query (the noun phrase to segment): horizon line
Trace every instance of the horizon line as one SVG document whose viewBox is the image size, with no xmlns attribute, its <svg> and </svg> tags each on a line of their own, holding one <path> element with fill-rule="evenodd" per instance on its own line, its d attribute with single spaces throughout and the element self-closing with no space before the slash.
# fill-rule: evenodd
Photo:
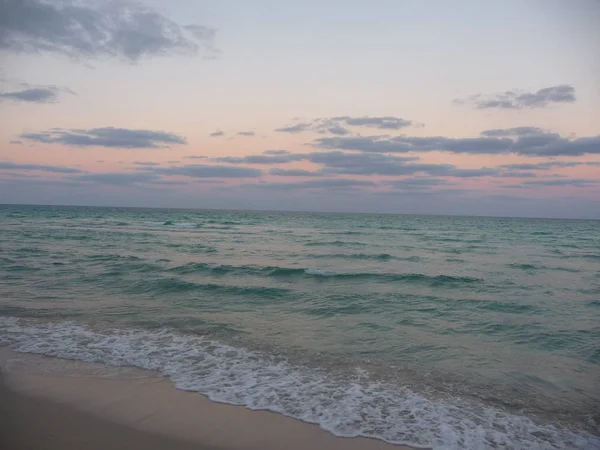
<svg viewBox="0 0 600 450">
<path fill-rule="evenodd" d="M 0 203 L 0 207 L 11 206 L 58 207 L 109 208 L 132 209 L 175 210 L 185 211 L 186 210 L 239 212 L 290 213 L 317 214 L 362 215 L 410 216 L 442 217 L 455 218 L 477 218 L 510 219 L 545 220 L 568 220 L 591 221 L 600 221 L 600 217 L 596 218 L 590 217 L 553 217 L 531 216 L 506 216 L 454 214 L 412 213 L 372 212 L 330 211 L 294 210 L 270 209 L 243 209 L 221 208 L 183 207 L 141 206 L 94 205 L 76 204 L 47 204 L 25 203 Z"/>
</svg>

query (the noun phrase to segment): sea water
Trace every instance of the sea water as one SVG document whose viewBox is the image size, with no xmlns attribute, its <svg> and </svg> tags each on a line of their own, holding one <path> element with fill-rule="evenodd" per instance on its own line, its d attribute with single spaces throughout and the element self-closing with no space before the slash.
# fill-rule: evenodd
<svg viewBox="0 0 600 450">
<path fill-rule="evenodd" d="M 460 217 L 35 206 L 0 206 L 0 343 L 22 352 L 155 370 L 170 378 L 178 388 L 202 393 L 215 401 L 274 411 L 321 426 L 337 436 L 369 436 L 390 442 L 435 449 L 600 449 L 600 225 L 599 221 Z"/>
</svg>

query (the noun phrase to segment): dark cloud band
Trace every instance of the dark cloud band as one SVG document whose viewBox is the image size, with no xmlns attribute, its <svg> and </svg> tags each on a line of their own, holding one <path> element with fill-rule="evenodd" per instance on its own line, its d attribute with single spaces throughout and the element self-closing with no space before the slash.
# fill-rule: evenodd
<svg viewBox="0 0 600 450">
<path fill-rule="evenodd" d="M 313 144 L 317 148 L 349 150 L 371 153 L 400 153 L 442 151 L 461 154 L 505 154 L 512 153 L 524 156 L 580 156 L 588 154 L 600 154 L 600 136 L 596 136 L 576 138 L 566 138 L 554 133 L 530 127 L 524 127 L 520 129 L 494 130 L 487 130 L 481 133 L 482 137 L 468 138 L 452 138 L 440 136 L 425 137 L 391 136 L 324 137 L 316 139 Z"/>
<path fill-rule="evenodd" d="M 36 133 L 26 133 L 21 135 L 20 138 L 43 143 L 56 143 L 74 147 L 101 147 L 134 149 L 145 148 L 167 148 L 172 145 L 179 145 L 188 143 L 185 138 L 176 134 L 162 131 L 127 129 L 121 128 L 107 127 L 105 128 L 97 128 L 86 130 L 70 129 L 72 130 L 57 129 Z"/>
</svg>

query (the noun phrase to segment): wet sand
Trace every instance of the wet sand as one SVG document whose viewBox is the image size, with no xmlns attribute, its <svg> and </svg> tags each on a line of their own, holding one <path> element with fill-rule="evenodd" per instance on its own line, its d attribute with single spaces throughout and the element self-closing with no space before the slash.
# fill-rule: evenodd
<svg viewBox="0 0 600 450">
<path fill-rule="evenodd" d="M 124 449 L 141 448 L 151 450 L 167 449 L 277 450 L 284 448 L 288 450 L 399 450 L 408 448 L 365 438 L 344 438 L 336 437 L 316 426 L 267 411 L 252 411 L 245 408 L 212 402 L 200 394 L 177 390 L 170 381 L 156 373 L 137 369 L 113 368 L 100 365 L 18 353 L 0 347 L 0 366 L 4 374 L 0 382 L 0 449 L 29 450 Z"/>
<path fill-rule="evenodd" d="M 0 448 L 10 450 L 74 450 L 78 449 L 99 450 L 109 449 L 120 450 L 140 449 L 153 450 L 171 449 L 176 450 L 208 450 L 213 448 L 196 443 L 185 442 L 169 436 L 143 431 L 99 418 L 66 405 L 19 393 L 7 388 L 4 380 L 0 380 Z"/>
</svg>

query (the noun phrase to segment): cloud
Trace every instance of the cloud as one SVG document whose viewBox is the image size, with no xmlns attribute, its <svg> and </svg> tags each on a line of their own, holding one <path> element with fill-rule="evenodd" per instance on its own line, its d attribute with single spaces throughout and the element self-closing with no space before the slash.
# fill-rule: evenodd
<svg viewBox="0 0 600 450">
<path fill-rule="evenodd" d="M 275 154 L 269 153 L 271 154 L 251 155 L 240 157 L 220 157 L 212 158 L 213 161 L 222 163 L 235 164 L 281 164 L 306 159 L 306 154 L 279 153 Z"/>
<path fill-rule="evenodd" d="M 219 137 L 224 136 L 225 133 L 222 131 L 216 131 L 209 134 L 209 137 Z"/>
<path fill-rule="evenodd" d="M 531 181 L 527 181 L 520 183 L 524 186 L 530 187 L 537 186 L 564 186 L 587 187 L 597 185 L 600 183 L 600 180 L 586 179 L 566 179 L 561 178 L 559 179 L 535 180 Z"/>
<path fill-rule="evenodd" d="M 11 179 L 0 179 L 0 184 L 17 189 L 31 189 L 39 192 L 51 187 L 61 187 L 70 189 L 82 187 L 82 183 L 77 181 L 58 179 L 48 179 L 15 178 Z"/>
<path fill-rule="evenodd" d="M 242 157 L 223 157 L 213 158 L 214 161 L 231 164 L 284 164 L 299 161 L 308 161 L 323 167 L 317 171 L 273 169 L 269 174 L 281 176 L 323 176 L 327 174 L 334 175 L 375 175 L 396 176 L 422 174 L 460 178 L 467 178 L 499 175 L 503 171 L 498 168 L 485 168 L 467 169 L 459 168 L 449 164 L 416 163 L 419 159 L 418 157 L 397 156 L 378 153 L 350 153 L 339 151 L 332 151 L 328 152 L 293 153 L 286 153 L 274 155 L 250 155 Z"/>
<path fill-rule="evenodd" d="M 53 85 L 35 85 L 23 82 L 17 82 L 0 78 L 1 83 L 5 85 L 4 92 L 0 92 L 0 101 L 9 101 L 27 103 L 57 103 L 59 94 L 68 94 L 75 95 L 75 92 L 67 88 Z"/>
<path fill-rule="evenodd" d="M 436 198 L 442 201 L 448 201 L 465 200 L 467 195 L 475 193 L 473 190 L 447 187 L 436 189 L 429 187 L 424 187 L 422 188 L 406 186 L 404 187 L 400 186 L 400 187 L 384 191 L 378 191 L 375 195 L 390 199 L 411 199 L 418 202 L 428 199 Z M 439 214 L 439 211 L 434 211 L 433 214 Z"/>
<path fill-rule="evenodd" d="M 31 140 L 43 143 L 57 143 L 75 147 L 89 147 L 94 146 L 114 148 L 126 148 L 130 149 L 149 148 L 168 148 L 169 145 L 176 144 L 186 144 L 187 142 L 185 138 L 176 134 L 160 131 L 128 129 L 109 127 L 84 130 L 70 129 L 72 130 L 54 129 L 37 133 L 26 133 L 19 136 L 24 139 Z"/>
<path fill-rule="evenodd" d="M 185 156 L 182 158 L 187 159 L 205 159 L 208 157 L 201 155 L 191 155 L 189 156 Z"/>
<path fill-rule="evenodd" d="M 331 120 L 344 123 L 348 126 L 363 127 L 397 130 L 402 128 L 411 126 L 414 122 L 393 116 L 371 117 L 367 116 L 357 117 L 340 116 L 342 117 L 333 117 Z"/>
<path fill-rule="evenodd" d="M 417 177 L 413 178 L 409 178 L 398 180 L 392 180 L 383 182 L 383 184 L 391 186 L 397 189 L 419 190 L 420 189 L 430 189 L 435 186 L 445 186 L 456 185 L 457 183 L 443 179 L 438 178 L 424 177 Z"/>
<path fill-rule="evenodd" d="M 199 25 L 187 25 L 183 27 L 190 32 L 195 38 L 201 41 L 206 41 L 211 42 L 214 38 L 216 34 L 216 29 L 208 27 Z"/>
<path fill-rule="evenodd" d="M 0 161 L 0 169 L 5 170 L 18 170 L 37 171 L 41 171 L 57 173 L 63 173 L 67 174 L 74 173 L 81 173 L 85 171 L 79 169 L 63 166 L 46 165 L 32 164 L 5 162 Z"/>
<path fill-rule="evenodd" d="M 353 137 L 331 137 L 319 138 L 314 141 L 314 146 L 319 148 L 351 150 L 364 152 L 387 153 L 404 153 L 420 151 L 429 151 L 444 150 L 459 153 L 476 153 L 483 152 L 500 153 L 509 149 L 512 144 L 511 139 L 483 138 L 464 138 L 460 139 L 441 137 L 420 137 L 398 136 L 393 137 L 383 136 L 357 136 Z"/>
<path fill-rule="evenodd" d="M 0 93 L 0 99 L 23 102 L 40 103 L 54 103 L 57 99 L 56 91 L 48 88 L 32 88 L 18 91 Z"/>
<path fill-rule="evenodd" d="M 150 172 L 105 172 L 103 173 L 88 173 L 71 177 L 69 180 L 87 183 L 92 183 L 108 185 L 119 186 L 146 185 L 184 185 L 189 184 L 185 181 L 163 179 L 160 175 Z"/>
<path fill-rule="evenodd" d="M 151 183 L 159 181 L 160 177 L 157 175 L 152 173 L 126 172 L 107 172 L 105 173 L 90 173 L 76 176 L 76 177 L 71 178 L 78 181 L 93 182 L 101 184 L 116 185 L 122 186 L 125 185 L 131 185 L 141 183 Z"/>
<path fill-rule="evenodd" d="M 244 136 L 255 136 L 255 132 L 251 131 L 241 131 L 237 133 L 237 135 Z"/>
<path fill-rule="evenodd" d="M 482 131 L 481 134 L 482 136 L 491 137 L 513 137 L 531 135 L 541 134 L 546 133 L 546 130 L 536 127 L 525 126 L 523 127 L 516 127 L 504 129 L 491 129 Z"/>
<path fill-rule="evenodd" d="M 597 186 L 600 184 L 600 180 L 588 179 L 566 178 L 555 178 L 551 179 L 524 181 L 519 184 L 500 185 L 504 188 L 513 188 L 517 189 L 524 188 L 531 188 L 543 186 L 548 187 L 560 187 L 565 186 L 580 187 L 580 188 Z"/>
<path fill-rule="evenodd" d="M 534 92 L 515 91 L 507 91 L 500 93 L 486 96 L 479 94 L 471 96 L 466 99 L 458 99 L 453 102 L 456 104 L 469 104 L 478 109 L 522 109 L 545 108 L 554 103 L 572 103 L 576 101 L 575 92 L 575 87 L 564 84 L 544 88 Z"/>
<path fill-rule="evenodd" d="M 306 181 L 289 183 L 264 183 L 246 184 L 242 187 L 247 187 L 274 190 L 284 190 L 307 189 L 319 189 L 323 188 L 334 189 L 344 189 L 358 187 L 370 187 L 377 186 L 377 183 L 371 181 L 341 178 L 330 178 L 326 179 L 310 180 Z"/>
<path fill-rule="evenodd" d="M 265 150 L 263 153 L 263 154 L 268 155 L 281 155 L 290 154 L 290 152 L 286 150 Z"/>
<path fill-rule="evenodd" d="M 373 153 L 346 153 L 338 151 L 331 152 L 317 152 L 306 154 L 306 159 L 312 163 L 324 165 L 323 171 L 330 173 L 351 175 L 386 175 L 390 176 L 401 175 L 410 175 L 421 173 L 437 176 L 445 176 L 466 178 L 493 175 L 500 172 L 496 169 L 487 168 L 473 169 L 461 169 L 449 164 L 412 163 L 420 158 L 414 157 L 402 157 Z"/>
<path fill-rule="evenodd" d="M 157 179 L 159 180 L 145 182 L 147 183 L 145 184 L 162 185 L 187 185 L 190 184 L 186 181 L 177 180 L 173 180 Z"/>
<path fill-rule="evenodd" d="M 514 128 L 503 130 L 487 130 L 483 132 L 489 134 L 480 137 L 468 138 L 452 138 L 440 136 L 422 137 L 400 136 L 373 136 L 329 137 L 319 138 L 313 141 L 313 146 L 319 148 L 348 150 L 364 152 L 395 153 L 441 151 L 462 154 L 504 154 L 513 153 L 525 156 L 581 156 L 587 154 L 600 154 L 600 136 L 596 136 L 576 138 L 572 137 L 565 138 L 556 133 L 552 133 L 530 127 L 524 127 L 520 130 L 527 130 L 527 133 L 520 133 Z M 497 136 L 489 136 L 490 131 Z"/>
<path fill-rule="evenodd" d="M 533 178 L 538 177 L 536 176 L 538 175 L 533 172 L 504 172 L 497 175 L 498 177 L 511 178 Z"/>
<path fill-rule="evenodd" d="M 582 165 L 587 164 L 591 164 L 584 162 L 578 162 L 550 161 L 545 162 L 537 163 L 522 163 L 506 164 L 497 167 L 512 170 L 549 170 L 556 167 L 570 167 Z"/>
<path fill-rule="evenodd" d="M 405 162 L 415 160 L 415 158 L 398 157 L 380 154 L 346 153 L 339 151 L 333 151 L 329 152 L 317 152 L 306 154 L 304 158 L 313 163 L 323 165 L 323 171 L 333 174 L 374 175 L 401 175 L 415 173 L 415 169 L 408 168 Z"/>
<path fill-rule="evenodd" d="M 177 175 L 195 178 L 246 178 L 259 177 L 263 175 L 263 171 L 258 169 L 246 167 L 225 166 L 192 164 L 183 166 L 164 168 L 154 168 L 150 169 L 152 173 L 164 175 Z"/>
<path fill-rule="evenodd" d="M 17 145 L 21 145 L 22 143 L 22 141 L 18 140 L 13 140 L 9 141 L 10 144 Z"/>
<path fill-rule="evenodd" d="M 132 164 L 142 166 L 159 166 L 160 164 L 160 163 L 149 161 L 133 161 Z"/>
<path fill-rule="evenodd" d="M 326 130 L 330 133 L 336 135 L 346 135 L 350 133 L 348 129 L 338 125 L 332 125 L 334 126 L 327 127 Z"/>
<path fill-rule="evenodd" d="M 321 177 L 327 175 L 321 171 L 312 171 L 300 169 L 286 169 L 274 168 L 269 170 L 269 174 L 276 176 L 302 177 Z"/>
<path fill-rule="evenodd" d="M 251 164 L 262 165 L 285 164 L 298 161 L 307 161 L 321 167 L 316 170 L 274 168 L 269 171 L 269 175 L 289 177 L 323 177 L 328 175 L 393 176 L 427 175 L 434 177 L 463 178 L 493 177 L 504 178 L 535 178 L 538 176 L 531 170 L 548 170 L 554 167 L 567 167 L 588 164 L 592 165 L 600 163 L 588 162 L 551 161 L 532 164 L 509 164 L 496 167 L 462 168 L 449 164 L 425 163 L 419 162 L 419 158 L 414 156 L 399 156 L 381 153 L 330 151 L 321 151 L 306 153 L 290 153 L 286 151 L 267 151 L 257 155 L 249 155 L 241 157 L 223 157 L 211 158 L 212 161 L 234 165 Z"/>
<path fill-rule="evenodd" d="M 437 170 L 437 175 L 443 175 L 453 177 L 463 178 L 467 178 L 487 176 L 494 176 L 498 174 L 497 169 L 491 168 L 465 169 L 457 168 L 452 166 L 442 170 Z M 429 173 L 435 174 L 436 170 L 435 169 Z"/>
<path fill-rule="evenodd" d="M 319 172 L 305 172 L 307 176 L 313 176 L 317 173 L 343 175 L 410 175 L 422 173 L 438 176 L 465 178 L 498 175 L 501 171 L 497 168 L 461 169 L 449 164 L 435 164 L 413 163 L 420 158 L 412 156 L 396 156 L 377 153 L 348 153 L 340 151 L 320 152 L 306 153 L 291 153 L 252 155 L 241 157 L 222 157 L 212 158 L 213 161 L 231 164 L 259 164 L 263 165 L 276 164 L 284 164 L 299 161 L 306 161 L 323 166 Z M 304 175 L 289 175 L 291 171 L 285 171 L 278 169 L 270 174 L 297 176 Z"/>
<path fill-rule="evenodd" d="M 0 172 L 0 177 L 6 177 L 24 179 L 34 179 L 39 177 L 39 175 L 29 174 L 24 174 L 16 172 Z"/>
<path fill-rule="evenodd" d="M 215 30 L 198 25 L 182 26 L 152 8 L 137 2 L 124 0 L 103 2 L 49 2 L 41 0 L 4 0 L 0 17 L 0 49 L 13 52 L 42 52 L 63 54 L 73 58 L 94 58 L 113 57 L 132 62 L 137 61 L 145 57 L 174 54 L 195 54 L 202 53 L 214 58 L 217 52 L 213 46 Z"/>
<path fill-rule="evenodd" d="M 278 132 L 297 133 L 303 132 L 311 129 L 311 124 L 309 123 L 299 123 L 295 125 L 287 126 L 275 129 L 274 131 Z"/>
<path fill-rule="evenodd" d="M 491 195 L 487 195 L 483 197 L 481 197 L 481 200 L 498 200 L 504 202 L 511 202 L 515 201 L 519 202 L 530 201 L 530 199 L 523 197 L 511 195 L 501 194 L 493 194 Z"/>
<path fill-rule="evenodd" d="M 413 122 L 400 118 L 392 116 L 371 117 L 369 116 L 356 117 L 344 116 L 336 116 L 338 117 L 316 119 L 309 122 L 301 122 L 296 124 L 276 129 L 274 130 L 278 132 L 297 133 L 307 131 L 311 131 L 323 134 L 328 133 L 340 136 L 350 134 L 350 130 L 346 127 L 363 127 L 390 130 L 396 130 L 413 125 Z"/>
</svg>

